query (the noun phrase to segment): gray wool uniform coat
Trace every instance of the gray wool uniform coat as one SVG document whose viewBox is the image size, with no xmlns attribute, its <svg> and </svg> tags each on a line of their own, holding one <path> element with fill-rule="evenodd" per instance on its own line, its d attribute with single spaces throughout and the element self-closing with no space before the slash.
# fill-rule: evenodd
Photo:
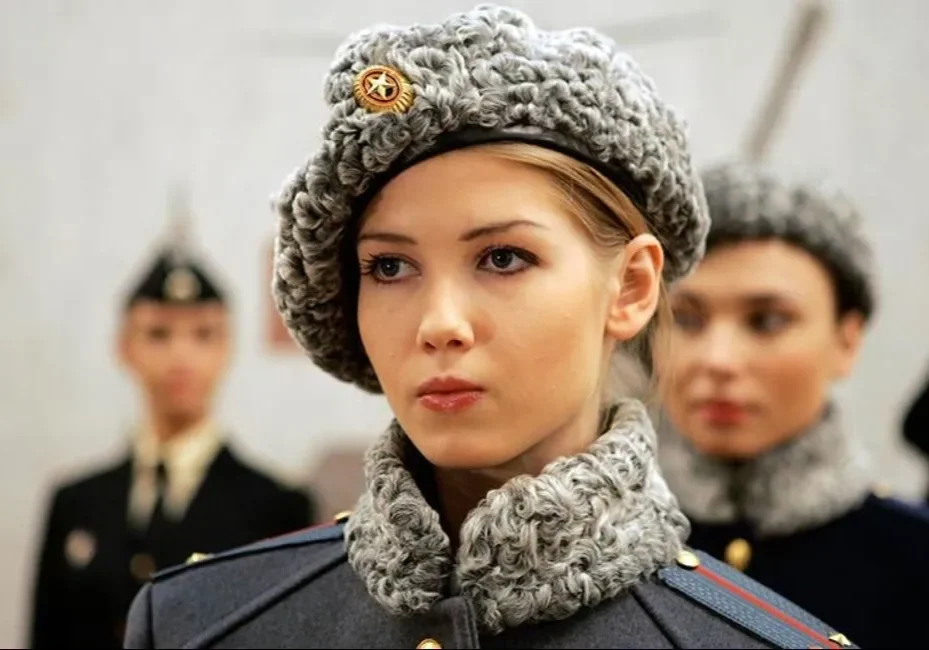
<svg viewBox="0 0 929 650">
<path fill-rule="evenodd" d="M 612 599 L 562 620 L 515 627 L 493 636 L 479 633 L 473 605 L 463 596 L 445 596 L 426 613 L 409 617 L 394 616 L 373 599 L 346 561 L 342 524 L 301 532 L 197 561 L 161 573 L 139 593 L 130 612 L 125 648 L 669 648 L 848 648 L 829 627 L 732 569 L 699 552 L 683 552 L 677 565 L 661 569 L 655 577 Z"/>
<path fill-rule="evenodd" d="M 129 648 L 509 648 L 694 648 L 841 647 L 846 642 L 824 623 L 726 565 L 681 544 L 690 526 L 656 467 L 654 430 L 642 403 L 630 399 L 617 406 L 607 430 L 582 454 L 556 459 L 537 476 L 516 476 L 491 492 L 466 516 L 454 551 L 441 524 L 432 469 L 396 422 L 369 448 L 366 459 L 367 488 L 351 514 L 335 524 L 294 533 L 162 572 L 142 590 L 131 608 L 126 641 Z"/>
</svg>

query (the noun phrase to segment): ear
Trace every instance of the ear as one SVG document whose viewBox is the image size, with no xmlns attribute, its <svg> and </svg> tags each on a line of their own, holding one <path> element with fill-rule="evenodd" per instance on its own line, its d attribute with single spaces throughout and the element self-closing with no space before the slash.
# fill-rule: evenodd
<svg viewBox="0 0 929 650">
<path fill-rule="evenodd" d="M 629 341 L 645 328 L 655 314 L 661 293 L 661 281 L 664 257 L 660 243 L 653 235 L 643 234 L 637 236 L 626 245 L 618 265 L 613 271 L 615 285 L 618 289 L 610 297 L 606 327 L 607 334 L 619 341 Z"/>
<path fill-rule="evenodd" d="M 122 318 L 117 336 L 116 345 L 116 355 L 121 366 L 128 369 L 132 367 L 131 346 L 131 332 L 130 313 L 125 313 Z"/>
<path fill-rule="evenodd" d="M 856 311 L 852 311 L 842 316 L 839 321 L 836 333 L 838 357 L 836 368 L 837 377 L 843 378 L 850 374 L 854 367 L 863 341 L 865 328 L 865 320 L 862 314 Z"/>
</svg>

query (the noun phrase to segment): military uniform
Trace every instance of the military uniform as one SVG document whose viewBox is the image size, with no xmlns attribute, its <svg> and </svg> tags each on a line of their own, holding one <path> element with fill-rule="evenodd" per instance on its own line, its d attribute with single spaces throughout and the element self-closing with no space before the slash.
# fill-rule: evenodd
<svg viewBox="0 0 929 650">
<path fill-rule="evenodd" d="M 280 485 L 263 472 L 242 460 L 214 424 L 207 422 L 169 442 L 174 453 L 158 473 L 156 444 L 146 427 L 141 427 L 125 457 L 112 465 L 55 487 L 50 498 L 34 585 L 30 648 L 122 647 L 127 611 L 136 592 L 158 569 L 183 562 L 193 551 L 220 551 L 302 528 L 312 523 L 313 508 L 307 494 Z M 220 292 L 199 264 L 189 261 L 177 262 L 168 253 L 159 257 L 129 298 L 130 302 L 143 298 L 163 302 L 222 300 Z"/>
<path fill-rule="evenodd" d="M 726 562 L 809 611 L 837 626 L 861 647 L 925 647 L 929 636 L 921 625 L 915 625 L 929 601 L 929 563 L 925 562 L 926 543 L 929 538 L 929 511 L 891 498 L 884 498 L 871 494 L 861 506 L 820 526 L 786 535 L 761 536 L 749 522 L 709 524 L 694 521 L 688 543 Z"/>
<path fill-rule="evenodd" d="M 493 503 L 481 504 L 469 516 L 454 555 L 433 510 L 437 491 L 428 465 L 395 422 L 366 455 L 366 475 L 371 478 L 355 512 L 339 515 L 339 522 L 207 557 L 158 573 L 133 602 L 125 647 L 252 648 L 592 648 L 623 647 L 766 648 L 853 647 L 843 633 L 709 555 L 680 545 L 688 527 L 650 459 L 655 439 L 642 403 L 632 400 L 620 404 L 609 428 L 583 458 L 564 458 L 546 469 L 540 477 L 522 477 L 496 490 Z M 578 504 L 573 493 L 596 494 L 587 507 Z M 533 530 L 531 553 L 521 539 Z M 621 485 L 614 494 L 600 486 Z"/>
<path fill-rule="evenodd" d="M 659 463 L 693 528 L 687 542 L 724 561 L 835 626 L 861 647 L 923 647 L 929 640 L 929 635 L 917 621 L 929 597 L 929 560 L 924 552 L 929 542 L 929 517 L 923 509 L 876 495 L 868 451 L 844 428 L 837 405 L 827 395 L 820 416 L 782 443 L 751 458 L 734 459 L 701 453 L 665 416 L 660 438 Z M 835 293 L 835 322 L 853 312 L 867 321 L 875 310 L 872 252 L 863 234 L 860 214 L 841 193 L 825 184 L 789 184 L 759 165 L 732 161 L 703 171 L 708 205 L 713 218 L 707 246 L 708 253 L 744 242 L 781 241 L 807 253 L 827 271 Z M 742 377 L 720 373 L 732 394 L 740 394 Z M 778 370 L 766 359 L 761 366 L 774 377 Z M 752 436 L 747 429 L 729 435 Z M 771 337 L 772 350 L 781 343 Z"/>
<path fill-rule="evenodd" d="M 346 561 L 342 524 L 319 527 L 188 563 L 160 573 L 142 591 L 132 608 L 125 648 L 426 648 L 856 648 L 845 636 L 736 571 L 701 552 L 683 549 L 676 561 L 623 596 L 569 620 L 521 627 L 492 636 L 480 632 L 472 606 L 463 596 L 448 596 L 422 615 L 399 619 L 378 607 Z"/>
<path fill-rule="evenodd" d="M 622 399 L 604 410 L 601 434 L 583 453 L 554 459 L 537 475 L 514 476 L 469 510 L 454 545 L 445 529 L 435 472 L 396 419 L 368 449 L 365 460 L 366 488 L 345 522 L 219 555 L 157 575 L 132 604 L 126 647 L 512 648 L 665 647 L 843 647 L 849 644 L 836 630 L 722 564 L 682 547 L 689 526 L 656 466 L 655 432 L 642 402 Z M 323 86 L 330 111 L 319 150 L 288 178 L 279 196 L 274 288 L 277 305 L 290 331 L 315 363 L 331 375 L 373 393 L 383 390 L 359 336 L 357 317 L 358 259 L 354 254 L 359 217 L 380 188 L 414 164 L 457 149 L 493 143 L 522 143 L 570 156 L 600 173 L 635 205 L 665 249 L 664 279 L 670 283 L 688 272 L 701 256 L 708 223 L 700 182 L 692 170 L 683 120 L 658 97 L 654 85 L 612 41 L 590 29 L 543 31 L 520 11 L 483 5 L 433 25 L 382 26 L 357 33 L 338 52 Z"/>
</svg>

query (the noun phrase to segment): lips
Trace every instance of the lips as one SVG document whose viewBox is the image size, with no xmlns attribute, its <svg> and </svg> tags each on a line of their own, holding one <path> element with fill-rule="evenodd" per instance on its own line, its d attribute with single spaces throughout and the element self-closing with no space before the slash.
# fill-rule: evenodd
<svg viewBox="0 0 929 650">
<path fill-rule="evenodd" d="M 462 411 L 477 403 L 483 396 L 485 391 L 482 386 L 466 380 L 454 377 L 435 377 L 421 384 L 417 392 L 417 400 L 423 407 L 432 411 L 449 413 Z"/>
<path fill-rule="evenodd" d="M 748 415 L 748 409 L 739 403 L 727 400 L 707 400 L 699 404 L 698 409 L 700 416 L 712 424 L 719 425 L 733 425 L 738 424 L 744 421 Z"/>
</svg>

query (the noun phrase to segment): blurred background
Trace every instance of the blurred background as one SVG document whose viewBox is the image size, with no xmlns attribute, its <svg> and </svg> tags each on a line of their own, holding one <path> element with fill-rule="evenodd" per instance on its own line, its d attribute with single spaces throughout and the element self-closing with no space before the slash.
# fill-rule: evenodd
<svg viewBox="0 0 929 650">
<path fill-rule="evenodd" d="M 222 388 L 217 415 L 247 458 L 288 482 L 306 485 L 372 439 L 391 417 L 384 401 L 328 377 L 279 336 L 269 297 L 270 250 L 275 226 L 269 198 L 317 143 L 323 118 L 322 80 L 335 47 L 350 32 L 376 22 L 434 21 L 475 2 L 235 0 L 141 2 L 137 0 L 6 0 L 0 3 L 0 429 L 0 647 L 24 644 L 35 558 L 50 486 L 121 452 L 139 408 L 139 395 L 114 358 L 121 297 L 168 227 L 171 188 L 186 187 L 195 246 L 209 256 L 232 295 L 235 330 L 234 364 Z M 929 166 L 929 85 L 927 81 L 929 4 L 922 0 L 833 0 L 770 134 L 764 155 L 774 168 L 795 175 L 826 175 L 837 181 L 860 206 L 877 253 L 880 307 L 856 372 L 839 390 L 847 427 L 869 444 L 884 484 L 903 495 L 922 496 L 926 480 L 923 465 L 901 440 L 901 415 L 929 373 L 929 210 L 925 196 Z M 798 3 L 788 0 L 510 1 L 546 27 L 593 26 L 615 37 L 636 58 L 664 95 L 688 120 L 698 165 L 743 153 L 770 97 L 798 23 Z M 323 506 L 330 509 L 352 508 L 352 502 Z"/>
</svg>

